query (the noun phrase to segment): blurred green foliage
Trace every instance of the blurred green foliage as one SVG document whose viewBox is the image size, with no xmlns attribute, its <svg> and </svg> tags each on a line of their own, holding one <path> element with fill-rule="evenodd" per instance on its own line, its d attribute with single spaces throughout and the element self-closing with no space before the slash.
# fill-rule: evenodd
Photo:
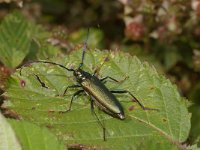
<svg viewBox="0 0 200 150">
<path fill-rule="evenodd" d="M 0 3 L 0 8 L 1 27 L 4 21 L 4 19 L 10 12 L 10 10 L 18 9 L 25 17 L 35 23 L 27 23 L 28 25 L 25 35 L 30 35 L 35 38 L 29 39 L 30 47 L 24 50 L 29 53 L 25 55 L 16 62 L 6 62 L 1 57 L 0 82 L 0 88 L 5 89 L 5 80 L 14 69 L 27 61 L 38 59 L 48 59 L 66 54 L 75 49 L 82 46 L 87 29 L 87 26 L 91 28 L 88 44 L 88 48 L 97 48 L 104 49 L 119 50 L 130 53 L 132 55 L 136 55 L 143 60 L 155 65 L 158 70 L 169 78 L 172 82 L 176 83 L 182 95 L 187 97 L 193 105 L 190 109 L 192 116 L 192 127 L 190 137 L 186 143 L 198 144 L 200 147 L 199 134 L 199 126 L 200 122 L 199 118 L 200 114 L 198 110 L 200 106 L 200 40 L 200 1 L 196 0 L 175 0 L 171 1 L 165 0 L 123 0 L 113 1 L 109 0 L 105 1 L 97 0 L 58 0 L 40 0 L 24 1 L 22 8 L 17 8 L 19 4 L 20 0 L 17 2 L 13 0 L 11 3 Z M 13 32 L 12 36 L 16 36 L 17 30 L 1 30 L 0 32 L 7 31 L 6 35 L 11 35 L 10 32 Z M 5 47 L 6 42 L 2 42 L 0 48 L 3 55 L 9 51 L 2 48 L 2 44 Z M 41 24 L 47 29 L 45 29 L 37 24 Z M 5 39 L 1 33 L 1 39 Z"/>
</svg>

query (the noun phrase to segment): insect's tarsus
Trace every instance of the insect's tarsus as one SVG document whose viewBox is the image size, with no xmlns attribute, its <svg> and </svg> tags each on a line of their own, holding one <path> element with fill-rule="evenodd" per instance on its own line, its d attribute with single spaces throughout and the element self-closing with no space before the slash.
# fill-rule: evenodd
<svg viewBox="0 0 200 150">
<path fill-rule="evenodd" d="M 34 74 L 37 80 L 38 80 L 42 87 L 49 89 L 48 88 L 45 84 L 46 83 L 42 82 L 38 75 Z"/>
</svg>

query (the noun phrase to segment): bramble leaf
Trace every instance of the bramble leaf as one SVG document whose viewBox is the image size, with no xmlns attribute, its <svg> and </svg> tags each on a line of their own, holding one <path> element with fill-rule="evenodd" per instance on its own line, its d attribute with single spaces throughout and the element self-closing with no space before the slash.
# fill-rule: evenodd
<svg viewBox="0 0 200 150">
<path fill-rule="evenodd" d="M 67 110 L 72 94 L 78 89 L 69 89 L 66 94 L 62 96 L 66 87 L 77 83 L 73 78 L 73 74 L 59 67 L 47 64 L 37 63 L 33 63 L 31 66 L 22 68 L 21 77 L 18 70 L 8 81 L 8 89 L 4 95 L 8 97 L 10 103 L 6 106 L 15 111 L 26 120 L 28 120 L 43 126 L 50 126 L 50 130 L 62 139 L 69 144 L 82 144 L 86 146 L 111 149 L 164 149 L 177 149 L 184 146 L 181 143 L 187 139 L 190 128 L 190 117 L 185 102 L 178 92 L 177 88 L 168 80 L 164 77 L 158 74 L 155 69 L 146 63 L 142 63 L 136 58 L 120 52 L 112 52 L 95 50 L 87 51 L 84 63 L 84 70 L 93 73 L 95 69 L 101 66 L 99 77 L 110 76 L 118 80 L 125 80 L 122 82 L 116 83 L 109 80 L 105 84 L 110 89 L 125 89 L 130 91 L 143 105 L 147 107 L 159 109 L 159 111 L 146 110 L 142 110 L 138 104 L 132 101 L 130 96 L 126 94 L 116 94 L 125 111 L 126 119 L 122 121 L 108 115 L 95 108 L 95 111 L 99 117 L 100 121 L 105 125 L 106 131 L 106 141 L 103 141 L 103 133 L 102 129 L 94 115 L 91 113 L 89 97 L 83 94 L 78 97 L 73 103 L 71 111 L 60 115 L 59 111 Z M 70 68 L 77 68 L 81 60 L 82 50 L 72 52 L 72 53 L 64 58 L 56 58 L 57 62 L 62 64 Z M 41 82 L 37 78 L 38 75 Z M 42 83 L 44 83 L 43 88 Z"/>
<path fill-rule="evenodd" d="M 23 60 L 28 53 L 31 42 L 31 40 L 30 36 L 31 32 L 29 29 L 29 24 L 28 22 L 20 13 L 16 12 L 6 16 L 6 17 L 1 24 L 0 29 L 0 60 L 4 65 L 8 67 L 13 68 L 17 67 Z"/>
<path fill-rule="evenodd" d="M 20 144 L 19 143 L 18 139 L 17 139 L 13 130 L 2 114 L 0 112 L 0 140 L 1 138 L 0 143 L 0 149 L 3 150 L 20 150 L 22 149 Z"/>
<path fill-rule="evenodd" d="M 23 121 L 9 120 L 9 124 L 10 123 L 19 139 L 23 149 L 26 150 L 36 149 L 39 150 L 66 150 L 66 149 L 63 143 L 59 142 L 55 135 L 54 135 L 47 130 L 47 129 L 43 127 L 39 127 L 31 123 Z"/>
</svg>

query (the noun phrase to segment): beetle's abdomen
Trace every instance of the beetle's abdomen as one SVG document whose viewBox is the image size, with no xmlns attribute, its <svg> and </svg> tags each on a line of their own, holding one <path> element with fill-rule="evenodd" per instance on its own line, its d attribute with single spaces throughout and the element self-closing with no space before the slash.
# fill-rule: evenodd
<svg viewBox="0 0 200 150">
<path fill-rule="evenodd" d="M 124 119 L 124 112 L 122 107 L 118 100 L 116 98 L 107 88 L 99 79 L 93 76 L 89 79 L 86 79 L 81 83 L 83 88 L 86 92 L 89 95 L 96 101 L 101 105 L 101 109 L 104 109 L 106 112 L 114 114 L 113 113 L 117 115 L 118 113 L 118 118 L 120 119 Z"/>
</svg>

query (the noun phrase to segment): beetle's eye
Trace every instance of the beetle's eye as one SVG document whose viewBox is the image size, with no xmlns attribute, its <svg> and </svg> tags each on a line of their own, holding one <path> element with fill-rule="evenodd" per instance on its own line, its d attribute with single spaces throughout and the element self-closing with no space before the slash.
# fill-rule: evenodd
<svg viewBox="0 0 200 150">
<path fill-rule="evenodd" d="M 77 74 L 80 78 L 82 76 L 80 72 L 77 72 Z"/>
</svg>

